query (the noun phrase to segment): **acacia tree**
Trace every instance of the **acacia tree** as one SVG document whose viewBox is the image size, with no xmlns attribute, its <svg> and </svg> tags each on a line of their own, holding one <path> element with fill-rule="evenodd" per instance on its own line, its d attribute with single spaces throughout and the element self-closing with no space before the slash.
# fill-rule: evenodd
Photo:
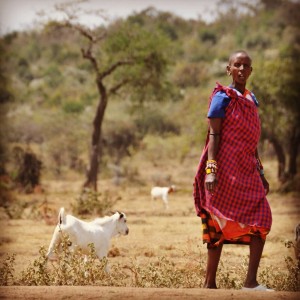
<svg viewBox="0 0 300 300">
<path fill-rule="evenodd" d="M 295 64 L 292 55 L 282 56 L 274 60 L 261 62 L 260 67 L 264 70 L 257 73 L 254 88 L 259 98 L 263 99 L 263 104 L 261 108 L 262 112 L 261 116 L 263 120 L 262 137 L 267 140 L 273 145 L 278 161 L 278 177 L 282 183 L 293 178 L 297 173 L 297 160 L 299 152 L 300 140 L 300 103 L 298 99 L 300 91 L 299 71 L 299 64 Z"/>
<path fill-rule="evenodd" d="M 274 2 L 267 0 L 260 0 L 268 10 L 267 14 L 273 13 L 272 17 L 273 27 L 282 29 L 281 46 L 272 57 L 263 56 L 255 68 L 254 77 L 254 90 L 263 103 L 261 107 L 262 112 L 261 116 L 263 120 L 262 137 L 267 140 L 273 145 L 278 161 L 278 177 L 283 183 L 294 178 L 298 172 L 297 168 L 300 143 L 300 103 L 299 99 L 300 89 L 300 80 L 299 75 L 300 69 L 299 58 L 300 52 L 299 33 L 300 3 L 289 1 L 285 2 L 280 0 Z"/>
<path fill-rule="evenodd" d="M 102 144 L 102 126 L 107 105 L 109 100 L 113 95 L 120 94 L 125 91 L 127 96 L 134 100 L 141 102 L 153 99 L 160 100 L 166 97 L 167 91 L 166 86 L 165 75 L 168 62 L 167 58 L 170 53 L 168 50 L 168 39 L 158 30 L 147 30 L 129 21 L 118 20 L 113 24 L 108 27 L 102 27 L 92 30 L 83 25 L 78 22 L 78 17 L 79 9 L 74 8 L 74 2 L 56 6 L 57 10 L 64 13 L 65 19 L 61 21 L 49 22 L 48 25 L 57 30 L 63 28 L 67 28 L 72 31 L 76 31 L 83 37 L 83 41 L 81 49 L 82 57 L 90 62 L 95 77 L 95 81 L 99 96 L 98 104 L 93 122 L 93 129 L 91 141 L 91 147 L 90 162 L 84 187 L 88 187 L 97 190 L 97 179 L 101 160 Z"/>
</svg>

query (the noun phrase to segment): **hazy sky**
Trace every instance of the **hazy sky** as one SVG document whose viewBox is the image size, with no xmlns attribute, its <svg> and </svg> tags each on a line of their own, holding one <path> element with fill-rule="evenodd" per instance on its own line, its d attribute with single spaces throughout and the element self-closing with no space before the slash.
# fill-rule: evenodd
<svg viewBox="0 0 300 300">
<path fill-rule="evenodd" d="M 110 19 L 118 17 L 125 17 L 134 12 L 138 12 L 150 6 L 153 6 L 159 10 L 165 11 L 169 11 L 184 18 L 193 19 L 198 19 L 199 15 L 204 21 L 211 21 L 213 18 L 213 9 L 218 1 L 219 0 L 90 0 L 88 6 L 93 9 L 103 9 Z M 0 0 L 0 31 L 2 34 L 13 30 L 22 30 L 32 28 L 34 22 L 37 18 L 36 13 L 42 10 L 49 12 L 49 11 L 53 10 L 55 4 L 64 2 L 68 2 L 65 0 Z M 92 18 L 85 18 L 82 22 L 98 25 L 96 20 Z"/>
</svg>

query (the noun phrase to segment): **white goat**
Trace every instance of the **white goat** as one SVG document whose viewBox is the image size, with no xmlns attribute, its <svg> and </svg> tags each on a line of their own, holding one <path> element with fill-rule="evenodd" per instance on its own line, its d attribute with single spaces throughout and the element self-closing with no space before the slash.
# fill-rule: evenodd
<svg viewBox="0 0 300 300">
<path fill-rule="evenodd" d="M 107 257 L 110 239 L 114 236 L 121 234 L 126 236 L 129 232 L 126 222 L 126 215 L 123 213 L 117 212 L 110 217 L 98 218 L 90 222 L 83 221 L 71 215 L 65 215 L 64 208 L 61 207 L 58 218 L 58 223 L 55 229 L 48 249 L 47 256 L 49 260 L 56 260 L 54 249 L 60 244 L 62 237 L 62 233 L 68 234 L 71 244 L 70 246 L 72 250 L 79 248 L 85 253 L 89 250 L 88 244 L 94 244 L 96 254 L 100 260 L 105 257 Z M 106 264 L 106 271 L 110 270 Z"/>
<path fill-rule="evenodd" d="M 154 200 L 158 198 L 160 198 L 162 199 L 164 203 L 165 209 L 169 209 L 168 198 L 168 194 L 169 194 L 175 191 L 175 187 L 176 186 L 172 185 L 168 187 L 152 187 L 151 192 L 151 196 L 152 200 Z"/>
</svg>

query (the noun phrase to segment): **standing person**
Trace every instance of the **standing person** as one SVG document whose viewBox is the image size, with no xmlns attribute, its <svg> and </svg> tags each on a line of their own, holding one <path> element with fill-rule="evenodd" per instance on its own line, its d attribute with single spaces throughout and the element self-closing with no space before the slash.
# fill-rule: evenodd
<svg viewBox="0 0 300 300">
<path fill-rule="evenodd" d="M 260 123 L 257 110 L 258 102 L 253 93 L 246 89 L 246 83 L 252 71 L 252 60 L 246 51 L 236 51 L 230 56 L 227 68 L 227 75 L 232 77 L 232 84 L 228 87 L 217 84 L 211 96 L 208 114 L 209 128 L 205 147 L 201 156 L 194 184 L 194 198 L 197 215 L 202 218 L 203 242 L 207 243 L 208 255 L 206 275 L 204 287 L 213 289 L 217 288 L 216 281 L 216 274 L 222 250 L 223 244 L 245 244 L 250 246 L 249 266 L 243 289 L 273 291 L 257 283 L 257 273 L 265 242 L 266 236 L 271 229 L 272 219 L 271 211 L 266 196 L 269 191 L 269 185 L 264 176 L 264 170 L 258 155 L 257 148 L 260 136 Z"/>
</svg>

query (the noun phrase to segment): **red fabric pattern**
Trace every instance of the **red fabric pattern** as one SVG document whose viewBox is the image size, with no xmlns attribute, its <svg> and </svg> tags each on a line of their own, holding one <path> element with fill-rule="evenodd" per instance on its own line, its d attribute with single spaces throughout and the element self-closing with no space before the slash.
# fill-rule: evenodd
<svg viewBox="0 0 300 300">
<path fill-rule="evenodd" d="M 267 229 L 271 228 L 272 220 L 271 211 L 265 195 L 264 188 L 257 169 L 256 163 L 255 152 L 260 136 L 260 122 L 256 106 L 253 102 L 248 100 L 242 96 L 238 96 L 233 89 L 217 84 L 210 98 L 211 99 L 217 91 L 224 90 L 231 100 L 226 110 L 225 117 L 223 121 L 218 154 L 216 158 L 218 165 L 218 185 L 216 191 L 211 195 L 205 188 L 205 169 L 207 157 L 208 143 L 208 135 L 203 152 L 201 156 L 194 184 L 194 199 L 196 212 L 199 217 L 202 209 L 212 213 L 221 218 L 253 226 L 263 227 Z"/>
</svg>

